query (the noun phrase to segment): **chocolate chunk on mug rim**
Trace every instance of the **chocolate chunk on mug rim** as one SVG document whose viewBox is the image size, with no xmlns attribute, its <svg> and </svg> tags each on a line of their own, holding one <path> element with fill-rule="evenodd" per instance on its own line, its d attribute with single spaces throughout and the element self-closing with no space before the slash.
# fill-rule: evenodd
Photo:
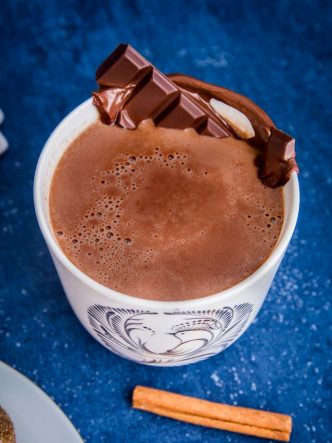
<svg viewBox="0 0 332 443">
<path fill-rule="evenodd" d="M 219 138 L 231 135 L 229 129 L 222 119 L 210 108 L 202 105 L 179 87 L 150 63 L 130 45 L 121 44 L 113 51 L 99 67 L 96 72 L 96 80 L 101 90 L 92 94 L 99 100 L 98 108 L 104 116 L 103 122 L 106 122 L 105 115 L 107 111 L 102 105 L 102 101 L 99 95 L 104 93 L 105 89 L 122 88 L 132 88 L 130 93 L 119 106 L 120 110 L 117 120 L 111 123 L 127 129 L 134 129 L 142 120 L 151 119 L 156 123 L 163 121 L 163 127 L 179 129 L 193 128 L 204 135 L 213 136 Z M 206 120 L 197 124 L 195 118 L 190 125 L 190 117 L 187 121 L 189 126 L 183 127 L 183 120 L 178 119 L 177 106 L 183 115 L 190 116 L 195 108 L 196 113 L 200 112 L 206 115 Z"/>
<path fill-rule="evenodd" d="M 289 179 L 291 174 L 294 172 L 298 173 L 299 169 L 295 159 L 296 154 L 295 151 L 295 139 L 277 128 L 272 128 L 270 137 L 267 143 L 261 154 L 257 157 L 255 162 L 258 167 L 258 176 L 265 185 L 272 187 L 276 187 L 285 185 Z"/>
<path fill-rule="evenodd" d="M 135 50 L 130 45 L 120 44 L 105 60 L 99 67 L 96 72 L 96 81 L 102 88 L 111 87 L 123 87 L 128 84 L 131 83 L 137 84 L 145 76 L 147 72 L 151 72 L 152 68 L 151 64 Z M 114 67 L 113 73 L 112 84 L 109 80 L 109 70 L 112 65 Z M 127 72 L 127 77 L 123 76 Z"/>
</svg>

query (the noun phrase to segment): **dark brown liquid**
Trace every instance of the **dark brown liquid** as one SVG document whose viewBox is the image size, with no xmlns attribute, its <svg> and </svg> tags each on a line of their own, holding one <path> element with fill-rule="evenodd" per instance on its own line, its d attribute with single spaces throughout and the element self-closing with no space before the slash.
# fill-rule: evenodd
<svg viewBox="0 0 332 443">
<path fill-rule="evenodd" d="M 186 300 L 211 295 L 234 285 L 255 271 L 269 256 L 278 239 L 283 221 L 283 190 L 264 187 L 257 177 L 257 171 L 254 165 L 255 150 L 246 143 L 230 137 L 219 139 L 197 135 L 193 130 L 177 130 L 156 128 L 149 122 L 144 122 L 135 131 L 106 126 L 98 121 L 73 141 L 59 162 L 52 181 L 50 195 L 50 213 L 52 225 L 60 246 L 71 261 L 86 274 L 102 284 L 126 294 L 148 299 L 165 300 Z"/>
</svg>

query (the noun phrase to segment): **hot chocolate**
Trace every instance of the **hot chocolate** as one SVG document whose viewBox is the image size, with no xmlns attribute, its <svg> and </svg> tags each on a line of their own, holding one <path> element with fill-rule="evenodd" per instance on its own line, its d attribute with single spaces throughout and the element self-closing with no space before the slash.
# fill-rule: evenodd
<svg viewBox="0 0 332 443">
<path fill-rule="evenodd" d="M 283 223 L 283 186 L 297 169 L 294 139 L 276 128 L 267 114 L 247 98 L 226 89 L 187 76 L 176 74 L 165 76 L 128 45 L 120 45 L 97 70 L 96 78 L 100 89 L 92 95 L 101 117 L 72 142 L 57 165 L 51 185 L 49 203 L 52 226 L 60 246 L 71 261 L 86 274 L 102 284 L 125 294 L 147 299 L 166 300 L 187 300 L 211 295 L 235 285 L 257 270 L 268 257 L 277 242 Z"/>
<path fill-rule="evenodd" d="M 250 275 L 266 260 L 278 239 L 283 219 L 283 200 L 282 189 L 265 187 L 258 178 L 254 160 L 257 152 L 244 141 L 233 138 L 217 138 L 199 135 L 195 131 L 157 128 L 148 120 L 133 131 L 105 125 L 98 121 L 80 135 L 68 148 L 58 165 L 53 178 L 50 195 L 50 212 L 53 228 L 61 247 L 70 260 L 85 273 L 100 283 L 126 294 L 148 299 L 169 300 L 185 300 L 210 295 L 232 286 Z"/>
</svg>

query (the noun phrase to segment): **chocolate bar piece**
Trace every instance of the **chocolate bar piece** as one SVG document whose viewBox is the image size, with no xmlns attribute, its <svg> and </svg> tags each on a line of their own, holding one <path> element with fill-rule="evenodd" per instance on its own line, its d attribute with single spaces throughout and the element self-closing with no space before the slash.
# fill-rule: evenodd
<svg viewBox="0 0 332 443">
<path fill-rule="evenodd" d="M 273 128 L 269 139 L 261 155 L 257 158 L 256 163 L 259 168 L 258 176 L 267 186 L 272 187 L 283 186 L 289 179 L 293 171 L 298 172 L 299 169 L 295 160 L 295 140 L 287 134 L 276 128 Z"/>
<path fill-rule="evenodd" d="M 146 60 L 133 48 L 130 45 L 120 44 L 115 50 L 102 64 L 96 71 L 96 80 L 99 86 L 104 87 L 124 87 L 130 84 L 136 83 L 144 76 L 146 72 L 152 71 L 152 65 Z"/>
<path fill-rule="evenodd" d="M 266 148 L 267 152 L 266 153 L 270 160 L 276 159 L 277 160 L 286 161 L 290 159 L 295 157 L 295 141 L 292 137 L 278 129 L 274 128 L 272 131 Z"/>
<path fill-rule="evenodd" d="M 133 129 L 142 121 L 146 119 L 152 119 L 157 126 L 178 129 L 192 128 L 201 134 L 220 138 L 229 136 L 231 134 L 226 124 L 209 108 L 181 89 L 153 66 L 143 57 L 129 45 L 122 44 L 111 54 L 97 70 L 96 75 L 96 80 L 100 88 L 98 92 L 93 93 L 95 106 L 99 109 L 103 121 L 108 124 L 115 124 L 128 129 Z"/>
</svg>

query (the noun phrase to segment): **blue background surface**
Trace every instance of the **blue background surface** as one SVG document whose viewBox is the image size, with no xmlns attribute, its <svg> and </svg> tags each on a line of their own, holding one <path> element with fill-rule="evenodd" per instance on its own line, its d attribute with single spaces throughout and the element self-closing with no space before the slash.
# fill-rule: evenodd
<svg viewBox="0 0 332 443">
<path fill-rule="evenodd" d="M 10 141 L 10 151 L 0 159 L 0 358 L 24 373 L 51 395 L 73 422 L 87 442 L 225 442 L 240 443 L 261 441 L 253 438 L 196 427 L 132 410 L 130 406 L 131 390 L 137 384 L 149 385 L 211 400 L 290 413 L 294 419 L 293 442 L 331 442 L 331 387 L 331 207 L 332 173 L 330 128 L 332 119 L 331 106 L 331 2 L 327 1 L 153 1 L 108 1 L 2 0 L 0 8 L 0 105 L 7 117 L 1 129 Z M 120 41 L 130 42 L 164 72 L 178 71 L 188 73 L 248 95 L 269 113 L 279 127 L 296 136 L 302 197 L 300 218 L 294 237 L 264 306 L 255 323 L 243 337 L 221 355 L 192 366 L 164 369 L 145 367 L 124 360 L 110 353 L 91 338 L 76 320 L 66 300 L 36 221 L 32 202 L 32 185 L 35 166 L 44 142 L 57 124 L 70 110 L 87 98 L 94 87 L 94 69 Z"/>
</svg>

